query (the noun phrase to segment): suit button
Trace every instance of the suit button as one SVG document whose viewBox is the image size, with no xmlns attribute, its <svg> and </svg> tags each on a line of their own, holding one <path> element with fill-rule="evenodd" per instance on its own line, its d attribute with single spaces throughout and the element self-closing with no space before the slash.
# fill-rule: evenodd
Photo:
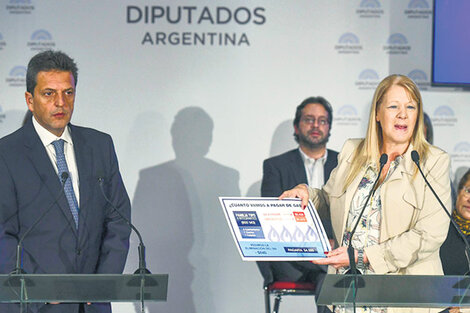
<svg viewBox="0 0 470 313">
<path fill-rule="evenodd" d="M 76 251 L 77 255 L 81 255 L 81 249 L 77 249 Z"/>
</svg>

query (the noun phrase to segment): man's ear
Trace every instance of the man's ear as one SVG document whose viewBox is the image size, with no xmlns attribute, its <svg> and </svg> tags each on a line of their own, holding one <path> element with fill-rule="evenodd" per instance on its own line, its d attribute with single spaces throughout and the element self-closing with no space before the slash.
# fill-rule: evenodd
<svg viewBox="0 0 470 313">
<path fill-rule="evenodd" d="M 298 136 L 299 132 L 298 127 L 295 125 L 294 124 L 294 128 L 295 134 L 297 134 Z"/>
<path fill-rule="evenodd" d="M 28 107 L 28 108 L 32 113 L 33 111 L 33 95 L 29 92 L 26 91 L 25 93 L 25 97 L 26 103 Z"/>
</svg>

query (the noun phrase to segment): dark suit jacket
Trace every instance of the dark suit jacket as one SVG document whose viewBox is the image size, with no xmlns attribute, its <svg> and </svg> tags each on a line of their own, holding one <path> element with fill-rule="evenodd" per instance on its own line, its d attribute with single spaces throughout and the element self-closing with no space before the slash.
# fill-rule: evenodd
<svg viewBox="0 0 470 313">
<path fill-rule="evenodd" d="M 440 257 L 442 264 L 444 275 L 465 275 L 469 270 L 465 254 L 465 250 L 466 246 L 465 243 L 451 222 L 449 226 L 448 234 L 446 239 L 440 248 Z M 467 240 L 470 240 L 470 236 L 466 236 Z"/>
<path fill-rule="evenodd" d="M 283 191 L 291 189 L 297 185 L 303 183 L 308 184 L 305 168 L 299 149 L 298 148 L 265 160 L 263 164 L 263 176 L 261 190 L 261 196 L 266 197 L 277 197 L 281 195 Z M 325 184 L 329 177 L 331 172 L 337 165 L 337 160 L 338 152 L 328 149 L 327 159 L 324 165 L 324 176 Z M 258 262 L 259 268 L 264 279 L 265 286 L 274 280 L 274 275 L 270 266 L 270 262 Z M 325 225 L 325 230 L 330 238 L 332 238 L 332 231 L 328 216 L 320 216 Z"/>
<path fill-rule="evenodd" d="M 303 183 L 308 184 L 304 163 L 298 148 L 265 160 L 263 164 L 263 176 L 261 190 L 261 195 L 264 197 L 277 197 L 281 195 L 283 191 L 291 189 L 297 185 Z M 329 178 L 331 172 L 337 165 L 337 152 L 328 149 L 327 159 L 324 165 L 324 183 L 326 183 Z"/>
<path fill-rule="evenodd" d="M 70 125 L 79 177 L 80 208 L 79 215 L 79 227 L 77 232 L 65 195 L 61 193 L 61 184 L 43 144 L 30 121 L 23 127 L 0 140 L 0 273 L 4 274 L 12 272 L 15 268 L 16 248 L 18 241 L 33 224 L 45 211 L 49 210 L 42 220 L 37 224 L 23 241 L 23 268 L 28 273 L 122 273 L 128 252 L 130 230 L 127 224 L 106 202 L 100 190 L 97 177 L 104 177 L 104 188 L 108 197 L 121 213 L 130 219 L 130 202 L 121 178 L 111 136 L 92 129 Z M 31 306 L 33 312 L 78 312 L 78 304 L 44 305 Z M 86 308 L 86 312 L 110 312 L 110 304 L 95 304 Z M 18 310 L 7 305 L 1 305 L 0 312 L 14 312 Z"/>
</svg>

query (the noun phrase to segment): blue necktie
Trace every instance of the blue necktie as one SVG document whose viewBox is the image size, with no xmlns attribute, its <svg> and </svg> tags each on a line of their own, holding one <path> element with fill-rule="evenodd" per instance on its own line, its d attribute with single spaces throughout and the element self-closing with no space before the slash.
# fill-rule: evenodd
<svg viewBox="0 0 470 313">
<path fill-rule="evenodd" d="M 61 173 L 66 172 L 70 175 L 69 176 L 66 181 L 64 187 L 64 192 L 68 201 L 69 206 L 75 222 L 76 228 L 78 229 L 79 210 L 77 202 L 73 188 L 73 185 L 65 158 L 64 149 L 64 140 L 60 139 L 52 142 L 55 149 L 56 155 L 56 161 L 58 169 L 58 176 L 61 177 Z"/>
</svg>

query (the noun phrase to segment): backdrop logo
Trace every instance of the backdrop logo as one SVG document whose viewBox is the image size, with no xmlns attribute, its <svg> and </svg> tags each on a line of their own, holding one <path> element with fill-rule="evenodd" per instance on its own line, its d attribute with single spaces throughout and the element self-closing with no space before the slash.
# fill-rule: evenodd
<svg viewBox="0 0 470 313">
<path fill-rule="evenodd" d="M 8 4 L 6 6 L 6 10 L 11 14 L 31 14 L 31 13 L 34 9 L 34 5 L 32 4 L 32 0 L 8 0 Z"/>
<path fill-rule="evenodd" d="M 26 81 L 26 67 L 24 66 L 16 66 L 11 69 L 7 78 L 6 79 L 6 83 L 11 87 L 25 87 Z"/>
<path fill-rule="evenodd" d="M 147 30 L 139 40 L 141 45 L 148 46 L 250 46 L 250 40 L 248 34 L 243 30 L 253 30 L 256 26 L 260 26 L 266 23 L 265 7 L 257 7 L 251 8 L 243 6 L 232 8 L 222 6 L 212 7 L 206 6 L 202 7 L 194 6 L 147 6 L 127 5 L 125 15 L 127 24 L 143 24 L 150 25 L 153 30 Z M 162 26 L 169 25 L 176 28 L 174 31 L 162 31 Z M 207 30 L 201 32 L 201 28 Z M 238 28 L 238 32 L 233 30 Z"/>
<path fill-rule="evenodd" d="M 358 79 L 355 83 L 358 89 L 363 90 L 375 89 L 377 86 L 379 82 L 379 76 L 375 70 L 369 69 L 364 69 L 359 75 Z"/>
<path fill-rule="evenodd" d="M 430 87 L 430 83 L 428 79 L 428 77 L 424 71 L 417 69 L 415 69 L 408 73 L 408 77 L 412 79 L 418 86 L 421 90 L 426 90 Z"/>
<path fill-rule="evenodd" d="M 470 143 L 468 142 L 459 142 L 454 148 L 454 152 L 465 153 L 469 153 L 470 155 Z"/>
<path fill-rule="evenodd" d="M 467 167 L 470 161 L 470 142 L 464 141 L 458 143 L 454 146 L 453 153 L 451 153 L 451 157 L 453 164 L 454 168 L 456 168 L 456 164 L 454 163 L 464 163 Z"/>
<path fill-rule="evenodd" d="M 428 19 L 431 15 L 432 17 L 432 9 L 428 1 L 424 0 L 411 0 L 408 5 L 408 7 L 404 12 L 404 13 L 408 18 L 413 19 Z"/>
<path fill-rule="evenodd" d="M 343 105 L 336 113 L 334 119 L 337 125 L 348 126 L 357 126 L 361 124 L 361 119 L 358 115 L 357 109 L 354 106 L 350 105 Z"/>
<path fill-rule="evenodd" d="M 32 51 L 42 51 L 52 49 L 54 49 L 56 45 L 54 41 L 53 40 L 52 36 L 47 30 L 42 29 L 35 31 L 31 36 L 30 41 L 27 42 L 27 47 Z"/>
<path fill-rule="evenodd" d="M 0 51 L 4 49 L 6 47 L 6 43 L 3 37 L 2 33 L 0 33 Z"/>
<path fill-rule="evenodd" d="M 408 43 L 408 42 L 407 38 L 402 34 L 400 33 L 391 34 L 387 41 L 386 46 L 385 44 L 383 48 L 387 54 L 400 55 L 407 55 L 411 49 L 411 47 Z"/>
<path fill-rule="evenodd" d="M 361 18 L 380 18 L 384 15 L 384 11 L 381 6 L 380 2 L 377 0 L 361 0 L 360 4 L 358 9 L 356 9 L 356 14 Z"/>
<path fill-rule="evenodd" d="M 363 48 L 358 37 L 354 34 L 349 32 L 342 35 L 341 35 L 338 41 L 338 45 L 335 45 L 335 49 L 338 53 L 343 54 L 359 54 L 360 52 Z"/>
<path fill-rule="evenodd" d="M 440 106 L 434 110 L 433 115 L 432 122 L 433 126 L 449 126 L 454 127 L 456 124 L 458 120 L 453 110 L 450 106 L 445 105 L 441 105 L 443 106 Z"/>
</svg>

